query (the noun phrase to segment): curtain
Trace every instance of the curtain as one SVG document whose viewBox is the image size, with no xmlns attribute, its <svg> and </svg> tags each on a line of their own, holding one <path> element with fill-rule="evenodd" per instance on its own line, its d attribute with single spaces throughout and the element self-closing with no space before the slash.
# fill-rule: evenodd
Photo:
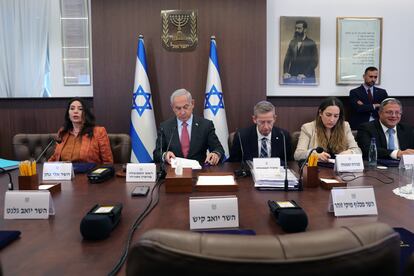
<svg viewBox="0 0 414 276">
<path fill-rule="evenodd" d="M 0 0 L 0 97 L 42 97 L 44 92 L 45 71 L 47 59 L 48 38 L 50 14 L 50 0 Z"/>
</svg>

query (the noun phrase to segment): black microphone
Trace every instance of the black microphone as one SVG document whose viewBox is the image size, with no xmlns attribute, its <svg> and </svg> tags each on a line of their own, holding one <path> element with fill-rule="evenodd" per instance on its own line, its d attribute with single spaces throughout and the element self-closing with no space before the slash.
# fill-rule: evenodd
<svg viewBox="0 0 414 276">
<path fill-rule="evenodd" d="M 172 138 L 173 138 L 177 128 L 177 127 L 176 125 L 172 131 L 172 133 L 167 146 L 165 153 L 166 154 L 169 150 L 172 140 Z M 165 157 L 164 155 L 164 160 L 161 161 L 164 162 L 165 162 Z"/>
<path fill-rule="evenodd" d="M 249 169 L 247 167 L 246 169 L 246 164 L 244 158 L 244 151 L 242 142 L 241 138 L 240 133 L 241 132 L 237 131 L 238 138 L 240 146 L 241 152 L 241 167 L 239 170 L 235 170 L 234 172 L 236 177 L 243 177 L 248 176 L 251 174 Z"/>
<path fill-rule="evenodd" d="M 319 147 L 313 148 L 311 149 L 308 155 L 304 161 L 300 168 L 299 174 L 299 178 L 298 182 L 299 186 L 298 188 L 301 192 L 303 189 L 302 177 L 304 168 L 307 163 L 310 156 L 315 149 L 318 154 L 319 154 L 323 152 L 324 150 L 323 148 L 318 146 Z"/>
<path fill-rule="evenodd" d="M 288 170 L 287 161 L 286 144 L 286 140 L 285 135 L 281 129 L 281 133 L 283 138 L 284 154 L 284 166 L 285 172 L 284 189 L 286 191 L 288 191 Z"/>
<path fill-rule="evenodd" d="M 162 151 L 163 143 L 162 138 L 164 134 L 164 130 L 161 126 L 160 128 L 160 133 L 159 131 L 160 139 L 160 160 L 161 158 L 160 166 L 160 170 L 158 174 L 158 179 L 160 180 L 165 178 L 166 174 L 165 163 L 163 159 L 162 161 L 162 155 L 163 149 Z"/>
<path fill-rule="evenodd" d="M 14 190 L 14 186 L 12 180 L 11 174 L 6 170 L 5 169 L 0 167 L 0 174 L 4 174 L 3 173 L 8 175 L 9 179 L 8 190 Z"/>
<path fill-rule="evenodd" d="M 36 159 L 36 163 L 40 162 L 39 161 L 45 154 L 51 146 L 55 144 L 55 143 L 60 144 L 62 141 L 60 137 L 56 137 L 58 138 L 51 138 L 50 141 L 46 147 L 40 154 Z"/>
<path fill-rule="evenodd" d="M 305 211 L 293 200 L 280 202 L 268 200 L 268 205 L 272 214 L 275 218 L 277 222 L 281 227 L 283 231 L 291 233 L 294 232 L 300 232 L 305 231 L 308 224 L 308 219 Z"/>
</svg>

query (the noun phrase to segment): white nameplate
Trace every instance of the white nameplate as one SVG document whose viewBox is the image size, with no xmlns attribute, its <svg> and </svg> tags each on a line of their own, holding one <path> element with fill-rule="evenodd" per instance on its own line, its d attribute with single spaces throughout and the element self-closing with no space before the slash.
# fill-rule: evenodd
<svg viewBox="0 0 414 276">
<path fill-rule="evenodd" d="M 155 182 L 156 180 L 156 165 L 153 163 L 129 163 L 127 164 L 126 177 L 126 182 Z"/>
<path fill-rule="evenodd" d="M 335 166 L 335 170 L 338 172 L 363 172 L 364 168 L 364 164 L 363 162 L 362 155 L 360 154 L 338 154 L 337 156 L 336 154 Z"/>
<path fill-rule="evenodd" d="M 28 191 L 23 190 L 19 191 L 7 191 L 5 194 L 4 219 L 48 219 L 49 215 L 55 215 L 54 205 L 49 191 Z"/>
<path fill-rule="evenodd" d="M 409 165 L 414 165 L 414 155 L 410 154 L 411 155 L 402 155 L 400 162 L 400 166 L 402 167 L 411 164 Z"/>
<path fill-rule="evenodd" d="M 190 225 L 190 230 L 199 229 L 226 228 L 232 228 L 239 227 L 238 200 L 236 196 L 219 196 L 217 197 L 190 197 L 189 201 Z"/>
<path fill-rule="evenodd" d="M 265 180 L 266 179 L 273 179 L 281 174 L 280 169 L 280 158 L 253 158 L 253 167 L 255 175 L 257 179 Z"/>
<path fill-rule="evenodd" d="M 43 180 L 70 180 L 75 177 L 74 176 L 73 168 L 72 163 L 64 162 L 45 162 L 43 166 Z"/>
<path fill-rule="evenodd" d="M 350 187 L 342 188 L 338 187 L 331 190 L 331 198 L 334 212 L 336 216 L 351 216 L 372 215 L 376 215 L 378 214 L 375 196 L 373 187 Z"/>
</svg>

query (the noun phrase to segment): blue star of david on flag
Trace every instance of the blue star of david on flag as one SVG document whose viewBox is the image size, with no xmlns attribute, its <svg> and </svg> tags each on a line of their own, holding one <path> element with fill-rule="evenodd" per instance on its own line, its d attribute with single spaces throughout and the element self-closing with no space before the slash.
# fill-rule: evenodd
<svg viewBox="0 0 414 276">
<path fill-rule="evenodd" d="M 140 118 L 146 109 L 151 110 L 152 108 L 151 103 L 150 105 L 151 93 L 146 93 L 140 84 L 138 88 L 133 94 L 133 100 L 132 109 L 135 109 L 138 113 Z M 136 99 L 140 96 L 144 97 L 145 101 L 143 105 L 138 105 Z"/>
<path fill-rule="evenodd" d="M 205 104 L 204 109 L 210 109 L 215 116 L 219 110 L 220 109 L 224 109 L 223 94 L 222 92 L 218 91 L 214 84 L 212 86 L 209 92 L 205 94 Z M 218 99 L 218 103 L 216 104 L 212 104 L 210 101 L 212 97 L 217 97 Z"/>
</svg>

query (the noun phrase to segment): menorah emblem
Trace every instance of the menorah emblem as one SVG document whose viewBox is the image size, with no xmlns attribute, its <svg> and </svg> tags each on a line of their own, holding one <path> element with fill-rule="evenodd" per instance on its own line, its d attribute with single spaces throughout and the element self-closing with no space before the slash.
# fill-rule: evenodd
<svg viewBox="0 0 414 276">
<path fill-rule="evenodd" d="M 163 46 L 168 50 L 191 50 L 195 48 L 197 44 L 198 40 L 197 35 L 197 11 L 191 10 L 187 11 L 177 10 L 172 10 L 168 11 L 161 11 L 162 25 L 162 33 L 161 38 Z"/>
</svg>

